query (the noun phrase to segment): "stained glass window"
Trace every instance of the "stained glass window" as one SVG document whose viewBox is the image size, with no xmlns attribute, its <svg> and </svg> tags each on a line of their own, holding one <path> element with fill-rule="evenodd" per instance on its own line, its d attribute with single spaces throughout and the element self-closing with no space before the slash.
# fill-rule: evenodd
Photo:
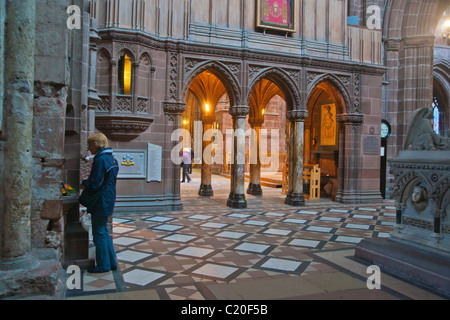
<svg viewBox="0 0 450 320">
<path fill-rule="evenodd" d="M 433 102 L 434 117 L 433 118 L 433 125 L 434 131 L 438 134 L 440 134 L 440 126 L 439 128 L 440 116 L 439 105 L 436 97 L 434 97 Z"/>
</svg>

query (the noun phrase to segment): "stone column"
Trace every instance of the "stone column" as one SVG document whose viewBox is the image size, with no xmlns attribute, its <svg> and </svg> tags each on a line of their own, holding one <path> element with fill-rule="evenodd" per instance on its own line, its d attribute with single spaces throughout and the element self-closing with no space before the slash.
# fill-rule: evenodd
<svg viewBox="0 0 450 320">
<path fill-rule="evenodd" d="M 118 75 L 117 60 L 112 59 L 110 62 L 111 68 L 111 82 L 110 103 L 110 112 L 111 114 L 115 112 L 116 107 L 116 103 L 117 87 Z"/>
<path fill-rule="evenodd" d="M 247 208 L 247 202 L 245 198 L 245 132 L 246 118 L 249 113 L 250 109 L 248 106 L 235 106 L 230 108 L 230 113 L 233 118 L 233 126 L 234 132 L 233 141 L 234 139 L 233 148 L 234 149 L 233 156 L 233 162 L 231 166 L 231 189 L 229 198 L 227 202 L 227 206 L 233 208 Z"/>
<path fill-rule="evenodd" d="M 264 122 L 264 118 L 259 118 L 257 119 L 250 119 L 250 124 L 252 127 L 252 136 L 251 138 L 255 144 L 256 145 L 252 145 L 252 149 L 254 149 L 250 151 L 250 182 L 247 190 L 247 194 L 258 196 L 263 194 L 261 186 L 261 172 L 260 149 L 260 132 L 262 125 Z M 257 153 L 254 156 L 252 153 L 252 152 Z M 256 163 L 251 163 L 255 160 L 256 160 Z M 255 156 L 256 159 L 252 159 Z"/>
<path fill-rule="evenodd" d="M 131 90 L 132 100 L 132 107 L 133 113 L 137 113 L 138 96 L 137 92 L 138 84 L 138 76 L 139 66 L 140 66 L 139 62 L 133 62 L 132 65 L 132 86 Z"/>
<path fill-rule="evenodd" d="M 340 182 L 336 198 L 337 202 L 354 204 L 360 202 L 360 197 L 361 193 L 359 187 L 361 168 L 361 129 L 363 121 L 363 115 L 359 114 L 343 114 L 337 116 L 337 121 L 341 123 L 343 137 L 339 137 L 343 144 L 340 147 L 340 156 L 339 171 L 341 183 Z"/>
<path fill-rule="evenodd" d="M 166 136 L 165 140 L 166 140 L 164 148 L 165 149 L 163 157 L 164 157 L 164 176 L 166 177 L 165 182 L 166 193 L 171 194 L 177 197 L 181 197 L 180 178 L 180 166 L 173 163 L 172 158 L 172 150 L 180 143 L 177 141 L 171 141 L 172 133 L 176 130 L 181 129 L 182 125 L 182 114 L 186 109 L 186 104 L 179 102 L 163 102 L 163 108 L 165 113 L 168 117 L 168 121 L 165 134 Z M 173 155 L 174 157 L 178 157 L 180 155 Z"/>
<path fill-rule="evenodd" d="M 95 19 L 89 18 L 90 22 L 89 49 L 89 71 L 88 94 L 88 105 L 89 109 L 95 110 L 101 102 L 101 100 L 98 95 L 98 92 L 96 88 L 96 75 L 97 53 L 98 52 L 97 45 L 101 42 L 101 38 L 98 35 L 97 27 L 97 23 Z"/>
<path fill-rule="evenodd" d="M 214 195 L 211 182 L 212 174 L 212 168 L 211 164 L 205 161 L 204 152 L 207 147 L 213 142 L 209 141 L 204 141 L 202 136 L 202 153 L 201 176 L 201 185 L 197 195 L 201 196 L 210 197 Z M 204 133 L 213 128 L 214 117 L 212 116 L 205 115 L 202 117 L 203 127 L 203 133 Z"/>
<path fill-rule="evenodd" d="M 292 160 L 292 151 L 291 147 L 293 144 L 293 136 L 292 131 L 293 133 L 292 126 L 293 128 L 292 121 L 288 118 L 287 117 L 286 126 L 286 158 L 285 163 L 288 167 L 288 178 L 287 176 L 288 182 L 287 195 L 285 200 L 285 204 L 289 204 L 292 193 L 293 170 L 291 170 L 290 166 L 293 161 Z"/>
<path fill-rule="evenodd" d="M 31 217 L 32 179 L 32 147 L 34 72 L 35 37 L 35 18 L 36 4 L 34 0 L 7 0 L 7 25 L 5 35 L 5 59 L 5 100 L 5 122 L 6 133 L 4 164 L 4 175 L 5 183 L 3 187 L 5 206 L 3 224 L 3 243 L 1 254 L 3 258 L 13 258 L 22 257 L 30 253 L 31 245 L 31 234 L 30 221 Z"/>
<path fill-rule="evenodd" d="M 287 117 L 291 123 L 291 128 L 290 132 L 292 139 L 289 148 L 290 148 L 289 165 L 289 175 L 292 181 L 289 184 L 289 188 L 288 196 L 286 200 L 286 203 L 292 206 L 303 206 L 305 202 L 303 191 L 303 179 L 304 157 L 304 121 L 308 116 L 308 112 L 305 110 L 288 111 Z"/>
</svg>

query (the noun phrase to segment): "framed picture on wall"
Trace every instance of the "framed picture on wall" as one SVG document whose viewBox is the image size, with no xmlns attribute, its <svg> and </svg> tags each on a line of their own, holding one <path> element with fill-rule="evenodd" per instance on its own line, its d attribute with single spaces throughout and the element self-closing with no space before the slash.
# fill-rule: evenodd
<svg viewBox="0 0 450 320">
<path fill-rule="evenodd" d="M 297 6 L 298 0 L 257 0 L 257 27 L 260 28 L 271 29 L 288 32 L 294 33 L 296 29 L 298 13 Z"/>
<path fill-rule="evenodd" d="M 321 118 L 320 127 L 320 146 L 323 148 L 333 148 L 337 146 L 337 133 L 336 112 L 336 108 L 335 104 L 329 103 L 321 105 L 321 113 L 320 120 Z"/>
</svg>

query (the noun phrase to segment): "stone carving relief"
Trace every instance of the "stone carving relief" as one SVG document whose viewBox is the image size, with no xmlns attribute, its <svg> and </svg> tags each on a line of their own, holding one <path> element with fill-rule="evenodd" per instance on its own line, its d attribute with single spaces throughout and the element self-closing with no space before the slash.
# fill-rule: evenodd
<svg viewBox="0 0 450 320">
<path fill-rule="evenodd" d="M 361 94 L 360 96 L 361 88 L 361 76 L 358 74 L 356 74 L 354 78 L 354 99 L 353 108 L 354 106 L 353 112 L 356 113 L 360 113 L 360 106 Z"/>
<path fill-rule="evenodd" d="M 439 135 L 433 130 L 432 122 L 431 121 L 433 117 L 433 108 L 425 107 L 415 111 L 410 120 L 407 132 L 406 140 L 404 148 L 407 149 L 411 146 L 413 150 L 450 150 L 450 139 Z"/>
<path fill-rule="evenodd" d="M 260 66 L 250 65 L 249 68 L 248 72 L 249 74 L 249 80 L 252 80 L 260 71 L 261 70 L 264 68 Z"/>
<path fill-rule="evenodd" d="M 204 61 L 205 60 L 195 59 L 186 59 L 185 62 L 185 74 L 187 74 L 191 72 L 198 64 Z"/>
<path fill-rule="evenodd" d="M 239 78 L 240 68 L 241 70 L 241 64 L 237 63 L 225 63 L 226 66 L 230 71 L 233 74 L 238 78 Z"/>
<path fill-rule="evenodd" d="M 169 82 L 170 80 L 168 98 L 171 101 L 176 101 L 177 93 L 178 68 L 178 55 L 175 53 L 171 53 L 170 56 L 170 61 L 169 65 L 170 69 L 169 72 Z"/>
<path fill-rule="evenodd" d="M 425 188 L 421 186 L 415 186 L 412 192 L 411 199 L 412 203 L 417 212 L 422 213 L 427 208 L 428 204 L 428 194 L 426 188 Z"/>
<path fill-rule="evenodd" d="M 308 88 L 312 82 L 313 83 L 315 79 L 321 75 L 323 73 L 311 72 L 307 72 L 307 80 Z"/>
</svg>

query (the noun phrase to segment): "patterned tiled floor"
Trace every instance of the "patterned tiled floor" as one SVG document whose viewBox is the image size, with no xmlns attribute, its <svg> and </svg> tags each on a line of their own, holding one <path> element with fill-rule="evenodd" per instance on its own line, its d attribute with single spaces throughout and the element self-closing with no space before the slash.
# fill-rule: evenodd
<svg viewBox="0 0 450 320">
<path fill-rule="evenodd" d="M 173 300 L 251 299 L 255 293 L 247 295 L 241 287 L 250 282 L 254 284 L 278 280 L 294 284 L 303 279 L 313 279 L 333 274 L 344 277 L 351 273 L 338 263 L 329 261 L 345 252 L 347 265 L 351 265 L 352 253 L 356 245 L 364 238 L 388 237 L 393 230 L 395 211 L 391 201 L 376 204 L 352 206 L 339 204 L 324 200 L 312 202 L 308 201 L 305 207 L 296 208 L 285 205 L 280 189 L 263 188 L 264 197 L 247 196 L 248 209 L 229 209 L 225 204 L 229 193 L 229 180 L 215 176 L 213 187 L 216 195 L 206 199 L 198 196 L 199 176 L 197 172 L 192 175 L 193 183 L 182 185 L 184 210 L 175 212 L 127 215 L 114 217 L 113 236 L 120 270 L 102 275 L 84 275 L 83 290 L 76 292 L 67 292 L 68 297 L 100 295 L 116 292 L 142 291 L 141 299 L 147 296 L 143 293 L 153 292 L 149 299 Z M 314 294 L 314 290 L 289 293 L 278 293 L 271 298 L 282 298 L 308 297 Z M 390 290 L 389 298 L 410 298 L 404 293 Z M 364 279 L 355 275 L 351 277 L 362 283 Z M 329 293 L 330 289 L 323 289 L 322 294 Z"/>
</svg>

